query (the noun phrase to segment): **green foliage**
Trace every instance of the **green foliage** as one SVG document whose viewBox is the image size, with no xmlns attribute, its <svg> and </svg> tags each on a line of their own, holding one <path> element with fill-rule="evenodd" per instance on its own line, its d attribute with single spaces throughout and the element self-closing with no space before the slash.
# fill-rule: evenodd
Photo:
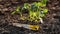
<svg viewBox="0 0 60 34">
<path fill-rule="evenodd" d="M 11 14 L 19 13 L 20 9 L 20 6 L 17 6 L 16 11 L 13 11 Z"/>
<path fill-rule="evenodd" d="M 41 2 L 44 4 L 46 4 L 47 0 L 42 0 Z"/>
<path fill-rule="evenodd" d="M 41 2 L 34 2 L 33 4 L 39 7 L 40 5 L 40 7 L 45 5 Z"/>
<path fill-rule="evenodd" d="M 45 16 L 45 15 L 48 11 L 49 10 L 45 8 L 46 5 L 47 0 L 43 0 L 40 2 L 35 2 L 31 4 L 27 3 L 24 3 L 23 7 L 21 9 L 20 6 L 17 6 L 16 11 L 12 12 L 12 14 L 18 13 L 23 17 L 22 13 L 23 11 L 23 10 L 27 9 L 29 13 L 28 15 L 27 13 L 28 17 L 26 16 L 28 18 L 23 18 L 21 19 L 26 20 L 38 22 L 41 20 L 39 19 Z M 44 7 L 44 8 L 40 8 L 43 7 Z"/>
<path fill-rule="evenodd" d="M 28 3 L 24 3 L 23 9 L 28 9 L 29 8 L 29 4 Z"/>
<path fill-rule="evenodd" d="M 44 6 L 46 6 L 47 0 L 43 0 L 41 1 Z"/>
</svg>

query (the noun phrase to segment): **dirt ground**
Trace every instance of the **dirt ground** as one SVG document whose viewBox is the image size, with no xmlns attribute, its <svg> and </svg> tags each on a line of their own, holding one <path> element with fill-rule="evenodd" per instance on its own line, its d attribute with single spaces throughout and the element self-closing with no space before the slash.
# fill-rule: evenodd
<svg viewBox="0 0 60 34">
<path fill-rule="evenodd" d="M 17 2 L 16 0 L 0 0 L 0 34 L 60 34 L 60 0 L 48 0 L 48 2 L 47 2 L 47 6 L 46 6 L 49 9 L 49 12 L 46 14 L 46 17 L 43 19 L 44 20 L 44 24 L 38 23 L 38 25 L 40 25 L 42 27 L 38 31 L 32 31 L 32 30 L 24 29 L 24 28 L 18 28 L 18 27 L 14 27 L 14 26 L 10 25 L 10 23 L 22 23 L 22 24 L 37 24 L 26 20 L 24 21 L 19 19 L 20 17 L 19 14 L 12 15 L 11 12 L 15 10 L 17 5 L 22 5 L 25 1 L 18 0 Z M 26 1 L 27 1 L 27 0 Z"/>
</svg>

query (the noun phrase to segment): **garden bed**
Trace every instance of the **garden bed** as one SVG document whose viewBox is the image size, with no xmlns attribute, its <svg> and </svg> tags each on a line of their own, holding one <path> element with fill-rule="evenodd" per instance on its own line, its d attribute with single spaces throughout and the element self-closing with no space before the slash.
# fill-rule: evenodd
<svg viewBox="0 0 60 34">
<path fill-rule="evenodd" d="M 21 1 L 7 0 L 2 0 L 4 1 L 1 0 L 0 3 L 0 34 L 60 34 L 60 3 L 59 5 L 60 1 L 60 0 L 48 0 L 46 8 L 47 7 L 49 11 L 48 13 L 47 13 L 45 18 L 43 19 L 44 23 L 45 24 L 38 23 L 38 26 L 39 24 L 41 28 L 37 31 L 30 30 L 28 29 L 15 27 L 10 24 L 11 23 L 16 23 L 29 24 L 36 24 L 36 23 L 25 20 L 20 20 L 20 18 L 19 14 L 16 14 L 12 15 L 11 12 L 15 10 L 16 10 L 16 6 L 18 5 L 22 5 L 24 2 L 25 1 Z M 28 2 L 29 2 L 29 1 L 28 0 Z"/>
</svg>

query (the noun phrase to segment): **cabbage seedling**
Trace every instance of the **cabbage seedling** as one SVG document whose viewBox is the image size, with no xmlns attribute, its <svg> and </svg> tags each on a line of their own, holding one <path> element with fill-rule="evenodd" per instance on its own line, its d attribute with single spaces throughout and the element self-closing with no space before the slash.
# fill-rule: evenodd
<svg viewBox="0 0 60 34">
<path fill-rule="evenodd" d="M 19 5 L 16 9 L 16 11 L 12 12 L 12 14 L 19 13 L 20 15 L 21 17 L 22 15 L 23 20 L 27 20 L 31 21 L 40 22 L 40 18 L 44 17 L 45 15 L 48 11 L 49 10 L 45 8 L 47 0 L 41 0 L 41 2 L 33 2 L 32 4 L 26 3 L 25 2 L 22 8 L 21 9 Z M 25 17 L 27 18 L 23 17 L 23 16 L 22 12 L 23 14 L 23 10 L 24 10 L 27 9 L 28 11 L 27 15 L 29 15 Z M 44 8 L 41 8 L 42 7 Z"/>
</svg>

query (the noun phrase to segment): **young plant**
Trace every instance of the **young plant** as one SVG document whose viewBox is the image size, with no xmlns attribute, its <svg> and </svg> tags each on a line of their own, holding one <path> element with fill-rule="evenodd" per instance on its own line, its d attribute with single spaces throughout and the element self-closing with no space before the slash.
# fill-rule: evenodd
<svg viewBox="0 0 60 34">
<path fill-rule="evenodd" d="M 41 2 L 35 2 L 31 4 L 27 3 L 24 3 L 24 4 L 22 8 L 21 9 L 19 5 L 16 9 L 17 10 L 11 13 L 13 14 L 18 13 L 22 16 L 24 20 L 35 21 L 36 22 L 40 22 L 40 19 L 45 16 L 45 15 L 48 11 L 49 10 L 45 8 L 47 0 L 41 0 Z M 22 13 L 23 11 L 24 10 L 27 9 L 28 11 L 27 15 L 28 15 L 28 17 L 26 16 L 28 18 L 23 17 Z M 41 8 L 42 7 L 44 8 Z M 29 13 L 30 14 L 28 14 L 28 13 Z"/>
</svg>

